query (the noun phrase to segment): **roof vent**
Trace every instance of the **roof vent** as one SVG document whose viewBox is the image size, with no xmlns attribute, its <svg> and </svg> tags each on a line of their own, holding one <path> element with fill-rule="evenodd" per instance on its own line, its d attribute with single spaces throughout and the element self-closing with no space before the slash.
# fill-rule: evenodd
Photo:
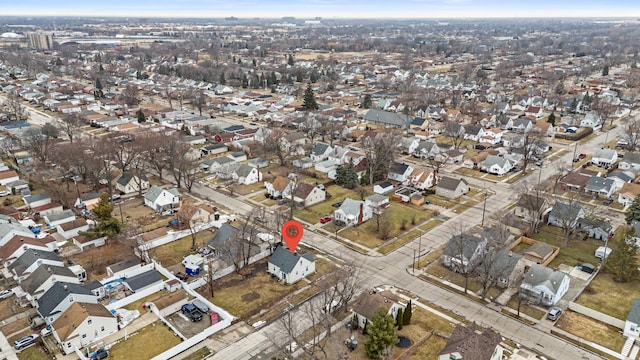
<svg viewBox="0 0 640 360">
<path fill-rule="evenodd" d="M 64 291 L 68 291 L 68 285 L 65 284 L 63 287 Z"/>
</svg>

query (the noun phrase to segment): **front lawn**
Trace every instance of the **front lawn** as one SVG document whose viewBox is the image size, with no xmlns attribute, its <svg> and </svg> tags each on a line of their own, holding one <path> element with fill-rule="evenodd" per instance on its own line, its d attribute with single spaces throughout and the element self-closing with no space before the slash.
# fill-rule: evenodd
<svg viewBox="0 0 640 360">
<path fill-rule="evenodd" d="M 18 360 L 47 360 L 51 358 L 51 355 L 44 352 L 42 346 L 34 345 L 23 350 L 17 354 Z"/>
<path fill-rule="evenodd" d="M 191 235 L 187 236 L 172 242 L 163 245 L 153 249 L 154 255 L 157 260 L 166 267 L 180 263 L 183 259 L 183 258 L 191 253 L 192 241 Z M 204 230 L 196 234 L 196 247 L 202 246 L 211 238 L 212 234 L 209 230 Z"/>
<path fill-rule="evenodd" d="M 159 322 L 155 322 L 132 334 L 129 334 L 127 340 L 123 340 L 114 345 L 109 351 L 109 359 L 118 360 L 118 359 L 127 360 L 132 358 L 133 353 L 135 358 L 144 359 L 149 359 L 158 355 L 181 342 L 180 338 L 174 334 L 172 330 Z"/>
<path fill-rule="evenodd" d="M 364 197 L 370 196 L 373 192 L 366 187 L 361 187 L 354 189 L 349 189 L 336 185 L 331 185 L 326 188 L 326 192 L 332 196 L 327 198 L 325 201 L 305 209 L 294 209 L 294 216 L 299 218 L 304 221 L 313 224 L 318 222 L 321 217 L 329 215 L 332 216 L 337 207 L 333 207 L 332 204 L 344 201 L 344 199 L 348 197 L 357 200 L 361 200 L 360 192 L 363 192 Z"/>
<path fill-rule="evenodd" d="M 431 212 L 409 204 L 398 204 L 394 203 L 392 206 L 384 210 L 383 218 L 390 223 L 391 228 L 388 235 L 388 240 L 415 226 L 431 218 L 432 214 Z M 370 248 L 374 248 L 381 245 L 385 240 L 381 240 L 381 231 L 376 231 L 377 226 L 375 216 L 359 226 L 346 228 L 340 231 L 339 235 Z M 403 221 L 405 222 L 405 230 L 401 229 Z"/>
</svg>

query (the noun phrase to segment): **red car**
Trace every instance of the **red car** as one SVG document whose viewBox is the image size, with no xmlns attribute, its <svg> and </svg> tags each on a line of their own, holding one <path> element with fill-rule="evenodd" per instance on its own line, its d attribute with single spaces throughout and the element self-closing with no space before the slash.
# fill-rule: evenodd
<svg viewBox="0 0 640 360">
<path fill-rule="evenodd" d="M 583 159 L 587 157 L 588 156 L 584 153 L 582 153 L 578 155 L 579 160 L 580 159 Z"/>
<path fill-rule="evenodd" d="M 332 221 L 332 217 L 330 216 L 325 216 L 320 219 L 320 223 L 324 224 Z"/>
</svg>

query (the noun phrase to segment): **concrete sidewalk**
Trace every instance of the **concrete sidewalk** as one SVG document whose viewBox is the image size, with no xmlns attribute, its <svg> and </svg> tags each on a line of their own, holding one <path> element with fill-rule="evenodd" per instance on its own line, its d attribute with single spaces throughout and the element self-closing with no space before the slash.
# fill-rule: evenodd
<svg viewBox="0 0 640 360">
<path fill-rule="evenodd" d="M 18 358 L 12 346 L 8 341 L 4 334 L 0 331 L 0 357 L 1 359 L 12 360 L 18 360 Z"/>
</svg>

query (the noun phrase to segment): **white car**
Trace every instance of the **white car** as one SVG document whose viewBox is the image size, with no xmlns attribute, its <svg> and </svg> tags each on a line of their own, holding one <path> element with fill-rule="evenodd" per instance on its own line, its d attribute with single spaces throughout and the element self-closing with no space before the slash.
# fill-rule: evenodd
<svg viewBox="0 0 640 360">
<path fill-rule="evenodd" d="M 3 290 L 5 291 L 0 292 L 0 299 L 5 299 L 10 297 L 14 294 L 13 290 L 9 289 L 7 290 Z"/>
</svg>

